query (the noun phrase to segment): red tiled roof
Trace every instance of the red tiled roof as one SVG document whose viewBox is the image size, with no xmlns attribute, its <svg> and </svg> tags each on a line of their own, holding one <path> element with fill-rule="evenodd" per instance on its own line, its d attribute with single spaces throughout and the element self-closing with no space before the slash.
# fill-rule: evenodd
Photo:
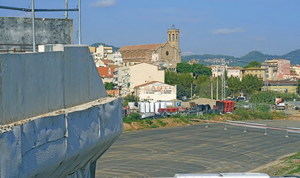
<svg viewBox="0 0 300 178">
<path fill-rule="evenodd" d="M 107 94 L 110 95 L 115 96 L 119 96 L 120 92 L 120 90 L 116 90 L 118 89 L 114 90 L 106 90 Z"/>
<path fill-rule="evenodd" d="M 114 77 L 113 72 L 115 71 L 115 67 L 98 67 L 97 69 L 100 76 L 104 78 L 112 78 Z"/>
<path fill-rule="evenodd" d="M 120 51 L 131 50 L 146 50 L 144 49 L 154 50 L 158 48 L 164 44 L 144 44 L 146 45 L 141 45 L 125 46 L 120 48 Z"/>
</svg>

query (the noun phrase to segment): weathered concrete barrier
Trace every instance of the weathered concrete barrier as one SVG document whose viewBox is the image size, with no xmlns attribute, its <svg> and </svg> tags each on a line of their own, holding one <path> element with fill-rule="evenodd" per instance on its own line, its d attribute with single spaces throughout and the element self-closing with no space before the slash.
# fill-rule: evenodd
<svg viewBox="0 0 300 178">
<path fill-rule="evenodd" d="M 0 177 L 94 177 L 96 161 L 109 147 L 118 137 L 122 130 L 122 123 L 121 100 L 112 98 L 105 98 L 98 101 L 91 102 L 83 105 L 48 114 L 44 116 L 32 118 L 26 120 L 19 123 L 13 124 L 4 133 L 0 134 Z"/>
<path fill-rule="evenodd" d="M 65 46 L 63 51 L 36 53 L 6 54 L 0 54 L 0 125 L 6 124 L 56 110 L 82 104 L 106 96 L 106 92 L 100 77 L 99 77 L 93 60 L 86 46 Z"/>
<path fill-rule="evenodd" d="M 118 137 L 122 130 L 122 104 L 120 99 L 106 97 L 106 92 L 87 47 L 83 46 L 65 46 L 62 51 L 35 53 L 9 54 L 0 54 L 0 177 L 77 177 L 95 177 L 96 161 Z"/>
</svg>

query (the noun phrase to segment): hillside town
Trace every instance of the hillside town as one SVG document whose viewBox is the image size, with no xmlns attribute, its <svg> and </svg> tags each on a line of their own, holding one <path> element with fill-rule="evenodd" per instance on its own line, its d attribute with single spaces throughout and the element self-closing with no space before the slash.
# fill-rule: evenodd
<svg viewBox="0 0 300 178">
<path fill-rule="evenodd" d="M 193 1 L 167 0 L 163 1 L 119 0 L 66 0 L 58 2 L 34 0 L 8 1 L 1 4 L 0 32 L 0 178 L 33 177 L 82 178 L 119 177 L 129 177 L 220 178 L 243 178 L 300 177 L 300 73 L 299 24 L 295 22 L 297 9 L 300 5 L 300 1 L 284 1 L 264 0 L 257 3 L 252 0 L 234 1 L 213 1 L 209 0 Z"/>
<path fill-rule="evenodd" d="M 107 87 L 107 94 L 114 96 L 120 96 L 124 97 L 130 95 L 135 95 L 142 101 L 172 101 L 177 99 L 176 86 L 168 85 L 165 81 L 165 75 L 167 71 L 176 71 L 177 64 L 182 63 L 180 53 L 180 33 L 179 29 L 172 28 L 167 31 L 168 38 L 167 42 L 162 44 L 147 44 L 121 47 L 118 51 L 114 51 L 112 47 L 105 46 L 89 47 L 91 53 L 93 57 L 100 76 Z M 247 75 L 255 76 L 264 82 L 261 91 L 271 91 L 296 94 L 298 86 L 298 80 L 300 80 L 300 65 L 292 65 L 288 59 L 268 59 L 258 66 L 242 67 L 230 66 L 226 64 L 222 58 L 218 60 L 219 65 L 206 66 L 211 69 L 211 77 L 216 78 L 226 75 L 226 78 L 234 77 L 240 80 Z M 190 60 L 189 64 L 195 64 L 197 61 Z"/>
</svg>

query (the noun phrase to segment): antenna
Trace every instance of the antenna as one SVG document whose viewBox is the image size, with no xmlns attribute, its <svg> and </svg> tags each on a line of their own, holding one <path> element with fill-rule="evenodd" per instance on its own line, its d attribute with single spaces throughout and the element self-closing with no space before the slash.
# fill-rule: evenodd
<svg viewBox="0 0 300 178">
<path fill-rule="evenodd" d="M 36 52 L 36 47 L 35 32 L 35 0 L 32 0 L 31 6 L 32 8 L 32 44 L 33 52 Z"/>
</svg>

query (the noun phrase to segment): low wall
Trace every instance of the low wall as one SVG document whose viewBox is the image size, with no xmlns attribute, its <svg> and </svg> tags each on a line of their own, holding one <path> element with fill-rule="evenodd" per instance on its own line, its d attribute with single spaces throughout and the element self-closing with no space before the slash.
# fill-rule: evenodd
<svg viewBox="0 0 300 178">
<path fill-rule="evenodd" d="M 0 125 L 11 123 L 27 118 L 50 112 L 56 110 L 70 107 L 98 99 L 106 96 L 105 89 L 96 69 L 95 65 L 87 47 L 83 46 L 65 46 L 63 51 L 36 53 L 8 54 L 0 54 Z"/>
<path fill-rule="evenodd" d="M 122 130 L 122 114 L 121 110 L 122 106 L 121 100 L 117 99 L 112 99 L 97 104 L 92 103 L 90 107 L 67 111 L 70 113 L 37 118 L 17 126 L 13 126 L 10 130 L 0 134 L 0 177 L 66 177 L 95 177 L 96 161 L 109 147 L 118 137 Z"/>
<path fill-rule="evenodd" d="M 32 41 L 32 18 L 14 17 L 0 17 L 0 50 L 16 49 L 31 49 Z M 73 19 L 45 18 L 36 18 L 35 22 L 36 44 L 72 44 L 73 28 Z"/>
</svg>

